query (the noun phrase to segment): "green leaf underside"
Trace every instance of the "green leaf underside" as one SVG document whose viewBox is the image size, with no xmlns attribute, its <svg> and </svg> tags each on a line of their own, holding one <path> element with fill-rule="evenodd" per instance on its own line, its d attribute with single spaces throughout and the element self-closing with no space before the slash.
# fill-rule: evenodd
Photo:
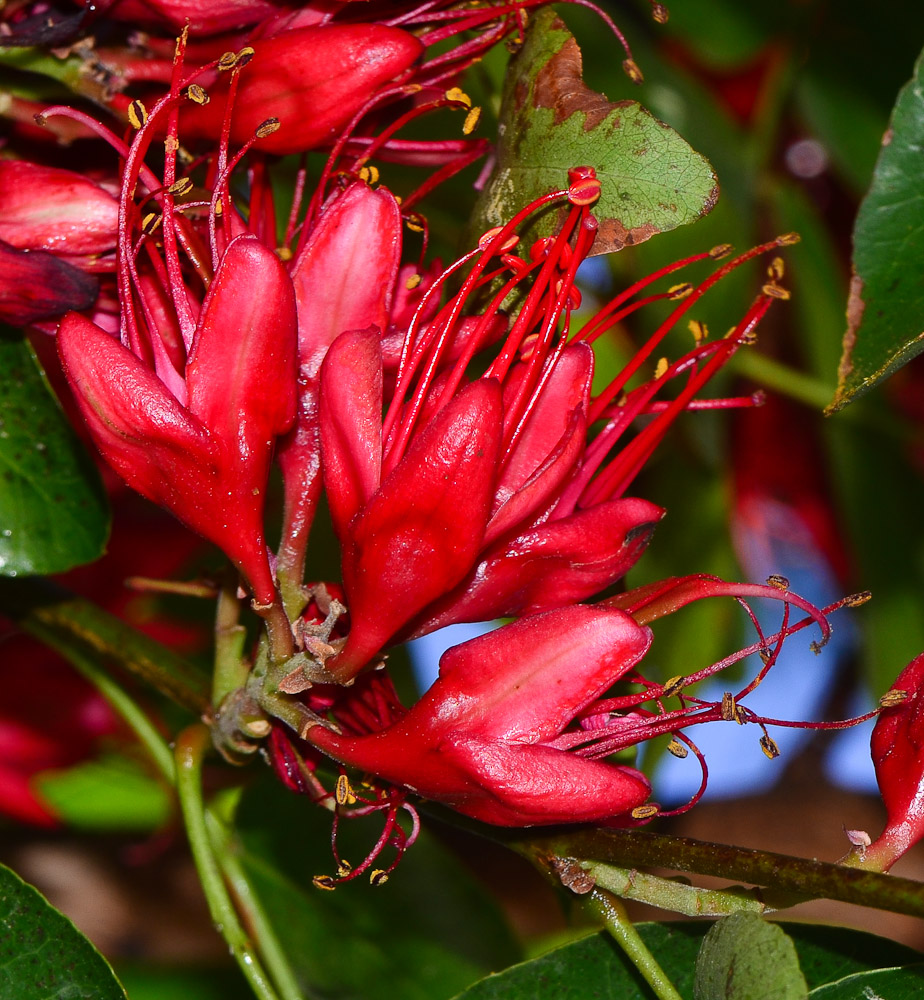
<svg viewBox="0 0 924 1000">
<path fill-rule="evenodd" d="M 98 760 L 87 761 L 67 770 L 43 772 L 37 780 L 39 794 L 68 826 L 78 829 L 96 831 L 149 831 L 157 828 L 168 819 L 171 807 L 170 797 L 165 787 L 157 781 L 136 761 L 126 756 L 113 754 Z"/>
<path fill-rule="evenodd" d="M 51 906 L 39 893 L 7 868 L 0 866 L 0 996 L 6 1000 L 126 1000 L 126 995 L 105 960 L 65 916 Z"/>
<path fill-rule="evenodd" d="M 802 972 L 794 943 L 780 927 L 750 913 L 738 913 L 717 921 L 704 938 L 696 963 L 693 1000 L 804 1000 L 809 990 Z"/>
<path fill-rule="evenodd" d="M 581 50 L 561 20 L 548 8 L 531 15 L 523 47 L 508 69 L 500 118 L 496 169 L 479 199 L 474 216 L 475 236 L 508 220 L 525 205 L 544 194 L 567 187 L 569 167 L 592 165 L 603 184 L 601 196 L 592 209 L 600 224 L 592 254 L 611 252 L 698 219 L 712 208 L 719 193 L 710 164 L 671 129 L 634 101 L 611 102 L 582 83 Z M 534 239 L 552 234 L 560 223 L 560 211 L 554 208 L 519 229 L 526 249 Z"/>
<path fill-rule="evenodd" d="M 826 985 L 812 991 L 809 995 L 810 1000 L 918 1000 L 924 993 L 924 964 L 903 968 L 885 969 L 851 975 L 838 982 Z"/>
<path fill-rule="evenodd" d="M 457 1000 L 586 1000 L 651 1000 L 652 994 L 632 965 L 607 933 L 598 933 L 585 937 L 480 981 L 458 996 Z M 914 962 L 921 957 L 917 952 L 881 937 L 847 929 L 794 923 L 781 924 L 794 942 L 809 990 L 873 969 Z M 668 924 L 648 923 L 636 925 L 646 945 L 683 998 L 693 997 L 694 965 L 704 936 L 714 924 L 710 922 L 676 922 Z M 841 1000 L 837 996 L 818 995 L 824 1000 Z M 851 1000 L 864 997 L 862 990 L 851 995 Z M 762 993 L 747 1000 L 764 1000 Z"/>
<path fill-rule="evenodd" d="M 859 211 L 854 230 L 854 271 L 847 311 L 848 324 L 840 366 L 838 388 L 828 411 L 834 412 L 868 390 L 924 350 L 924 283 L 920 264 L 924 253 L 924 184 L 921 171 L 921 149 L 924 142 L 924 52 L 917 61 L 912 80 L 900 91 L 875 169 L 872 185 Z"/>
<path fill-rule="evenodd" d="M 0 328 L 0 574 L 9 576 L 57 573 L 98 558 L 103 552 L 109 529 L 108 508 L 99 475 L 52 393 L 36 359 L 26 341 Z"/>
</svg>

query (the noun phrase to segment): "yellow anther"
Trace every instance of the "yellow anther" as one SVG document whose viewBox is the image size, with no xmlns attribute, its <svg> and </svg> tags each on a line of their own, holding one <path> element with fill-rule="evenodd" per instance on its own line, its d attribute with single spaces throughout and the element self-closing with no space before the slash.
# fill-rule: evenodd
<svg viewBox="0 0 924 1000">
<path fill-rule="evenodd" d="M 385 870 L 377 869 L 370 872 L 370 884 L 373 886 L 379 886 L 388 881 L 389 875 Z"/>
<path fill-rule="evenodd" d="M 336 801 L 338 805 L 344 805 L 356 803 L 356 797 L 353 792 L 347 775 L 341 773 L 337 780 L 335 794 Z"/>
<path fill-rule="evenodd" d="M 723 721 L 737 721 L 737 708 L 734 696 L 731 692 L 725 692 L 722 697 L 721 708 L 721 717 Z"/>
<path fill-rule="evenodd" d="M 168 189 L 169 193 L 182 196 L 187 194 L 193 187 L 193 183 L 192 179 L 188 177 L 177 179 Z"/>
<path fill-rule="evenodd" d="M 796 232 L 792 232 L 778 236 L 775 241 L 778 246 L 789 246 L 794 245 L 800 242 L 801 238 L 800 234 Z"/>
<path fill-rule="evenodd" d="M 767 273 L 770 278 L 774 281 L 782 280 L 785 272 L 785 265 L 783 259 L 780 257 L 775 257 L 768 266 Z"/>
<path fill-rule="evenodd" d="M 732 244 L 720 244 L 711 249 L 708 254 L 712 259 L 717 260 L 721 259 L 727 256 L 732 252 L 733 248 Z"/>
<path fill-rule="evenodd" d="M 760 745 L 763 752 L 771 761 L 780 755 L 780 751 L 775 741 L 769 735 L 765 734 L 760 739 Z"/>
<path fill-rule="evenodd" d="M 652 16 L 656 23 L 663 24 L 667 23 L 669 16 L 669 12 L 666 6 L 659 2 L 652 2 Z"/>
<path fill-rule="evenodd" d="M 312 883 L 316 888 L 328 891 L 333 891 L 336 887 L 336 882 L 333 877 L 325 875 L 319 875 L 312 878 Z"/>
<path fill-rule="evenodd" d="M 680 674 L 669 679 L 664 683 L 662 694 L 665 697 L 670 697 L 678 693 L 684 686 L 686 682 L 686 678 Z"/>
<path fill-rule="evenodd" d="M 767 578 L 766 583 L 770 586 L 781 591 L 787 591 L 790 587 L 790 581 L 786 577 L 779 574 L 772 574 Z"/>
<path fill-rule="evenodd" d="M 128 107 L 127 113 L 129 121 L 133 128 L 140 129 L 147 122 L 148 116 L 145 106 L 141 101 L 136 99 L 131 102 Z"/>
<path fill-rule="evenodd" d="M 424 232 L 424 227 L 419 220 L 420 216 L 410 216 L 405 218 L 405 224 L 410 231 L 415 232 Z"/>
<path fill-rule="evenodd" d="M 869 601 L 872 597 L 871 591 L 867 591 L 859 592 L 844 599 L 844 605 L 851 608 L 860 606 Z"/>
<path fill-rule="evenodd" d="M 156 212 L 149 212 L 142 220 L 141 228 L 144 233 L 148 235 L 152 235 L 159 228 L 162 223 L 162 216 Z"/>
<path fill-rule="evenodd" d="M 678 758 L 683 759 L 688 756 L 688 750 L 686 746 L 678 740 L 672 739 L 666 749 L 674 756 Z"/>
<path fill-rule="evenodd" d="M 371 186 L 372 185 L 377 183 L 379 179 L 379 172 L 376 166 L 372 165 L 368 165 L 361 168 L 358 173 L 359 179 Z"/>
<path fill-rule="evenodd" d="M 280 122 L 278 118 L 270 117 L 259 124 L 255 131 L 256 138 L 265 138 L 279 130 L 280 126 Z"/>
<path fill-rule="evenodd" d="M 344 878 L 352 873 L 352 867 L 350 863 L 344 860 L 341 860 L 338 865 L 338 875 L 340 878 Z"/>
<path fill-rule="evenodd" d="M 168 136 L 164 142 L 165 151 L 169 154 L 174 154 L 178 152 L 180 148 L 178 139 L 172 136 Z"/>
<path fill-rule="evenodd" d="M 413 274 L 407 278 L 405 282 L 405 290 L 412 290 L 420 285 L 422 279 L 420 274 Z"/>
<path fill-rule="evenodd" d="M 636 807 L 631 812 L 632 818 L 639 820 L 650 818 L 658 814 L 659 810 L 658 806 L 652 803 Z"/>
<path fill-rule="evenodd" d="M 889 708 L 904 703 L 909 698 L 909 692 L 901 689 L 890 689 L 881 696 L 878 703 L 880 708 Z"/>
<path fill-rule="evenodd" d="M 622 65 L 624 71 L 633 83 L 637 84 L 641 84 L 644 79 L 642 72 L 634 60 L 626 58 Z"/>
<path fill-rule="evenodd" d="M 277 258 L 284 262 L 290 261 L 294 255 L 290 247 L 283 246 L 275 248 L 275 251 Z"/>
<path fill-rule="evenodd" d="M 668 289 L 668 298 L 671 300 L 680 300 L 690 295 L 693 291 L 693 285 L 688 282 L 674 285 Z"/>
<path fill-rule="evenodd" d="M 655 370 L 654 377 L 656 380 L 662 378 L 667 372 L 669 368 L 669 363 L 667 357 L 661 357 L 657 363 Z"/>
<path fill-rule="evenodd" d="M 694 319 L 688 322 L 688 328 L 694 339 L 694 341 L 697 345 L 708 339 L 709 333 L 708 328 L 705 323 Z"/>
<path fill-rule="evenodd" d="M 204 105 L 208 103 L 210 99 L 204 88 L 197 84 L 193 83 L 188 86 L 186 91 L 186 95 L 190 100 L 199 105 Z"/>
<path fill-rule="evenodd" d="M 769 297 L 781 300 L 786 300 L 790 299 L 790 295 L 789 291 L 773 283 L 768 283 L 762 286 L 761 292 Z"/>
<path fill-rule="evenodd" d="M 468 108 L 472 108 L 472 102 L 470 97 L 460 87 L 452 87 L 446 91 L 444 96 L 447 100 L 460 103 L 464 105 Z"/>
<path fill-rule="evenodd" d="M 234 59 L 234 68 L 241 68 L 244 66 L 253 58 L 255 51 L 252 46 L 244 46 L 236 55 Z"/>
<path fill-rule="evenodd" d="M 476 106 L 472 108 L 467 114 L 463 124 L 462 131 L 464 135 L 469 135 L 475 130 L 480 120 L 481 114 L 481 108 Z"/>
<path fill-rule="evenodd" d="M 217 65 L 217 69 L 221 72 L 227 71 L 233 68 L 236 62 L 236 53 L 227 50 L 219 59 Z"/>
</svg>

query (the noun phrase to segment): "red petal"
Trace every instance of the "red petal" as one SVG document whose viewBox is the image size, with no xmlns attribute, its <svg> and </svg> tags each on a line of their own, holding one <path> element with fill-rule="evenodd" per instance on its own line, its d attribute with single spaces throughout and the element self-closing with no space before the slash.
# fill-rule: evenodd
<svg viewBox="0 0 924 1000">
<path fill-rule="evenodd" d="M 295 263 L 292 274 L 298 305 L 299 339 L 299 359 L 303 377 L 316 376 L 327 349 L 341 333 L 376 325 L 383 331 L 388 324 L 389 310 L 401 252 L 401 214 L 393 196 L 384 188 L 373 190 L 363 183 L 355 183 L 328 205 Z"/>
<path fill-rule="evenodd" d="M 451 729 L 482 737 L 536 743 L 556 737 L 584 709 L 641 659 L 651 642 L 651 630 L 638 626 L 630 616 L 611 609 L 579 605 L 529 617 L 447 650 L 440 662 L 440 677 L 410 713 L 435 720 L 427 724 L 438 728 L 451 716 Z"/>
<path fill-rule="evenodd" d="M 465 388 L 421 433 L 353 526 L 351 543 L 344 546 L 343 577 L 352 624 L 346 647 L 332 666 L 336 672 L 353 674 L 381 649 L 403 625 L 429 603 L 456 585 L 466 575 L 481 546 L 493 489 L 501 422 L 500 388 L 494 380 L 481 380 Z"/>
<path fill-rule="evenodd" d="M 322 368 L 320 403 L 320 439 L 324 480 L 334 527 L 339 538 L 346 538 L 348 523 L 368 503 L 380 484 L 382 456 L 382 360 L 379 329 L 371 326 L 368 330 L 345 333 L 338 338 L 328 352 Z"/>
<path fill-rule="evenodd" d="M 625 498 L 609 502 L 560 520 L 548 522 L 493 548 L 480 563 L 463 586 L 432 609 L 432 617 L 418 625 L 413 634 L 420 635 L 454 622 L 487 620 L 512 615 L 533 614 L 587 599 L 621 578 L 642 554 L 655 526 L 664 514 L 663 509 L 640 498 Z"/>
<path fill-rule="evenodd" d="M 486 740 L 464 736 L 451 738 L 440 746 L 440 766 L 454 768 L 467 775 L 474 788 L 455 795 L 444 795 L 439 798 L 459 811 L 483 822 L 504 826 L 524 826 L 597 821 L 625 814 L 644 802 L 651 792 L 646 777 L 635 769 L 587 759 L 547 747 Z"/>
<path fill-rule="evenodd" d="M 291 280 L 277 256 L 252 236 L 242 236 L 230 242 L 205 301 L 186 368 L 189 410 L 248 465 L 254 460 L 253 451 L 271 449 L 275 437 L 289 428 L 295 418 L 296 352 L 296 323 L 295 300 Z"/>
</svg>

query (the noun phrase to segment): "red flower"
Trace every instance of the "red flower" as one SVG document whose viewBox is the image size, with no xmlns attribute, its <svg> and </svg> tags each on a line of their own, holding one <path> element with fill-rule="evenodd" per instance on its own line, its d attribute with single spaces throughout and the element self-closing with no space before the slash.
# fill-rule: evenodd
<svg viewBox="0 0 924 1000">
<path fill-rule="evenodd" d="M 343 578 L 352 626 L 343 649 L 326 665 L 341 682 L 352 676 L 398 636 L 418 635 L 449 623 L 535 613 L 588 598 L 621 577 L 638 558 L 663 510 L 646 501 L 622 496 L 675 417 L 747 337 L 770 304 L 775 288 L 764 291 L 735 330 L 719 342 L 705 342 L 631 391 L 625 387 L 667 332 L 712 283 L 744 260 L 779 243 L 769 244 L 730 262 L 696 289 L 683 285 L 655 298 L 687 296 L 617 379 L 594 398 L 592 340 L 639 306 L 629 298 L 652 281 L 688 262 L 680 262 L 629 288 L 574 335 L 569 328 L 571 311 L 580 303 L 574 273 L 593 242 L 597 223 L 587 209 L 600 189 L 590 168 L 572 171 L 572 188 L 539 199 L 444 274 L 428 291 L 405 338 L 395 377 L 388 376 L 378 330 L 345 332 L 328 350 L 321 372 L 320 415 L 322 468 L 334 526 L 341 541 Z M 567 197 L 571 211 L 558 237 L 536 243 L 528 261 L 512 255 L 513 227 L 532 211 Z M 441 286 L 469 260 L 474 263 L 459 292 L 437 311 L 431 306 Z M 464 316 L 469 297 L 495 279 L 504 283 L 487 309 Z M 466 371 L 474 355 L 507 332 L 482 376 L 472 380 Z M 510 329 L 502 303 L 528 280 L 531 284 Z M 653 400 L 669 381 L 682 376 L 683 388 L 670 403 Z M 643 413 L 655 416 L 625 447 L 621 439 Z"/>
<path fill-rule="evenodd" d="M 886 827 L 877 840 L 860 852 L 859 864 L 886 872 L 901 856 L 924 836 L 924 654 L 920 654 L 902 671 L 894 683 L 891 692 L 884 697 L 882 708 L 871 737 L 871 753 L 881 794 L 887 813 Z"/>
<path fill-rule="evenodd" d="M 59 353 L 69 382 L 96 443 L 106 460 L 138 492 L 170 510 L 183 522 L 220 546 L 246 575 L 260 604 L 273 603 L 275 591 L 263 533 L 263 499 L 276 436 L 288 429 L 294 417 L 295 347 L 295 302 L 291 282 L 277 257 L 251 236 L 241 236 L 228 246 L 206 298 L 185 359 L 177 367 L 155 329 L 147 329 L 151 340 L 134 342 L 132 351 L 79 314 L 68 314 L 58 332 Z"/>
<path fill-rule="evenodd" d="M 624 816 L 645 801 L 649 793 L 648 781 L 637 770 L 567 752 L 554 745 L 563 730 L 591 703 L 640 659 L 650 644 L 650 632 L 619 611 L 578 606 L 531 617 L 447 651 L 440 662 L 440 678 L 407 713 L 379 732 L 358 736 L 317 725 L 303 734 L 308 741 L 335 759 L 449 805 L 467 815 L 489 823 L 512 826 L 588 821 Z"/>
</svg>

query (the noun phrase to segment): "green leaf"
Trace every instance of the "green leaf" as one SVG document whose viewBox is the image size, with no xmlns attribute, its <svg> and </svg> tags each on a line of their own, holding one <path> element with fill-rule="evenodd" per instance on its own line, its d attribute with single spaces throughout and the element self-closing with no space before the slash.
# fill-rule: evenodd
<svg viewBox="0 0 924 1000">
<path fill-rule="evenodd" d="M 61 410 L 34 355 L 26 341 L 0 328 L 0 535 L 0 574 L 9 576 L 57 573 L 98 558 L 103 552 L 109 529 L 108 505 L 97 470 Z"/>
<path fill-rule="evenodd" d="M 779 926 L 770 923 L 755 914 L 739 913 L 719 920 L 704 938 L 696 963 L 694 990 L 694 1000 L 801 1000 L 808 994 L 808 988 L 800 967 L 794 943 Z"/>
<path fill-rule="evenodd" d="M 924 53 L 916 64 L 913 78 L 899 94 L 874 173 L 873 183 L 859 211 L 854 230 L 854 270 L 847 310 L 848 325 L 840 367 L 838 388 L 828 411 L 837 411 L 924 350 L 924 289 L 920 277 L 920 264 L 924 246 L 924 188 L 920 167 L 920 152 L 924 137 Z"/>
<path fill-rule="evenodd" d="M 76 929 L 71 921 L 47 903 L 38 891 L 24 882 L 8 868 L 0 865 L 0 997 L 16 1000 L 126 1000 L 126 995 L 109 966 L 92 944 Z"/>
<path fill-rule="evenodd" d="M 924 964 L 902 968 L 886 969 L 861 973 L 847 977 L 837 982 L 817 988 L 809 994 L 810 1000 L 918 1000 L 924 991 Z"/>
<path fill-rule="evenodd" d="M 542 9 L 531 16 L 523 47 L 508 69 L 500 118 L 496 169 L 478 201 L 473 222 L 477 234 L 505 222 L 531 200 L 566 186 L 569 167 L 593 165 L 604 187 L 593 211 L 600 224 L 592 254 L 609 253 L 699 218 L 713 207 L 719 192 L 711 166 L 675 132 L 632 100 L 612 103 L 583 84 L 581 52 L 574 38 L 551 9 Z M 545 212 L 519 231 L 526 243 L 553 232 L 559 220 L 557 212 Z"/>
<path fill-rule="evenodd" d="M 484 979 L 460 994 L 457 1000 L 586 1000 L 589 996 L 599 1000 L 649 1000 L 652 995 L 635 968 L 609 934 L 599 933 L 588 936 Z M 683 996 L 689 996 L 692 985 L 692 970 L 704 925 L 675 923 L 670 925 L 640 924 L 637 929 L 668 977 Z"/>
<path fill-rule="evenodd" d="M 140 763 L 123 755 L 114 754 L 98 760 L 89 761 L 66 770 L 44 772 L 36 778 L 38 792 L 64 822 L 77 829 L 97 831 L 149 831 L 162 825 L 170 815 L 171 799 L 164 785 L 155 780 Z"/>
<path fill-rule="evenodd" d="M 581 938 L 485 979 L 460 994 L 458 1000 L 582 1000 L 590 996 L 598 1000 L 651 1000 L 651 994 L 632 965 L 608 934 L 600 933 Z M 919 953 L 884 938 L 848 929 L 785 922 L 782 926 L 795 943 L 809 989 L 829 982 L 885 965 L 891 966 L 917 961 Z M 670 980 L 685 998 L 693 995 L 694 964 L 703 938 L 713 925 L 706 922 L 661 924 L 645 923 L 637 925 L 638 932 Z"/>
<path fill-rule="evenodd" d="M 385 884 L 373 887 L 366 876 L 327 892 L 313 887 L 313 876 L 332 873 L 331 814 L 305 798 L 288 793 L 271 780 L 247 789 L 238 812 L 238 859 L 262 904 L 305 994 L 347 1000 L 442 1000 L 492 969 L 502 967 L 517 959 L 519 951 L 492 899 L 424 829 Z M 341 821 L 337 842 L 342 856 L 355 865 L 366 855 L 382 831 L 382 815 Z"/>
</svg>

